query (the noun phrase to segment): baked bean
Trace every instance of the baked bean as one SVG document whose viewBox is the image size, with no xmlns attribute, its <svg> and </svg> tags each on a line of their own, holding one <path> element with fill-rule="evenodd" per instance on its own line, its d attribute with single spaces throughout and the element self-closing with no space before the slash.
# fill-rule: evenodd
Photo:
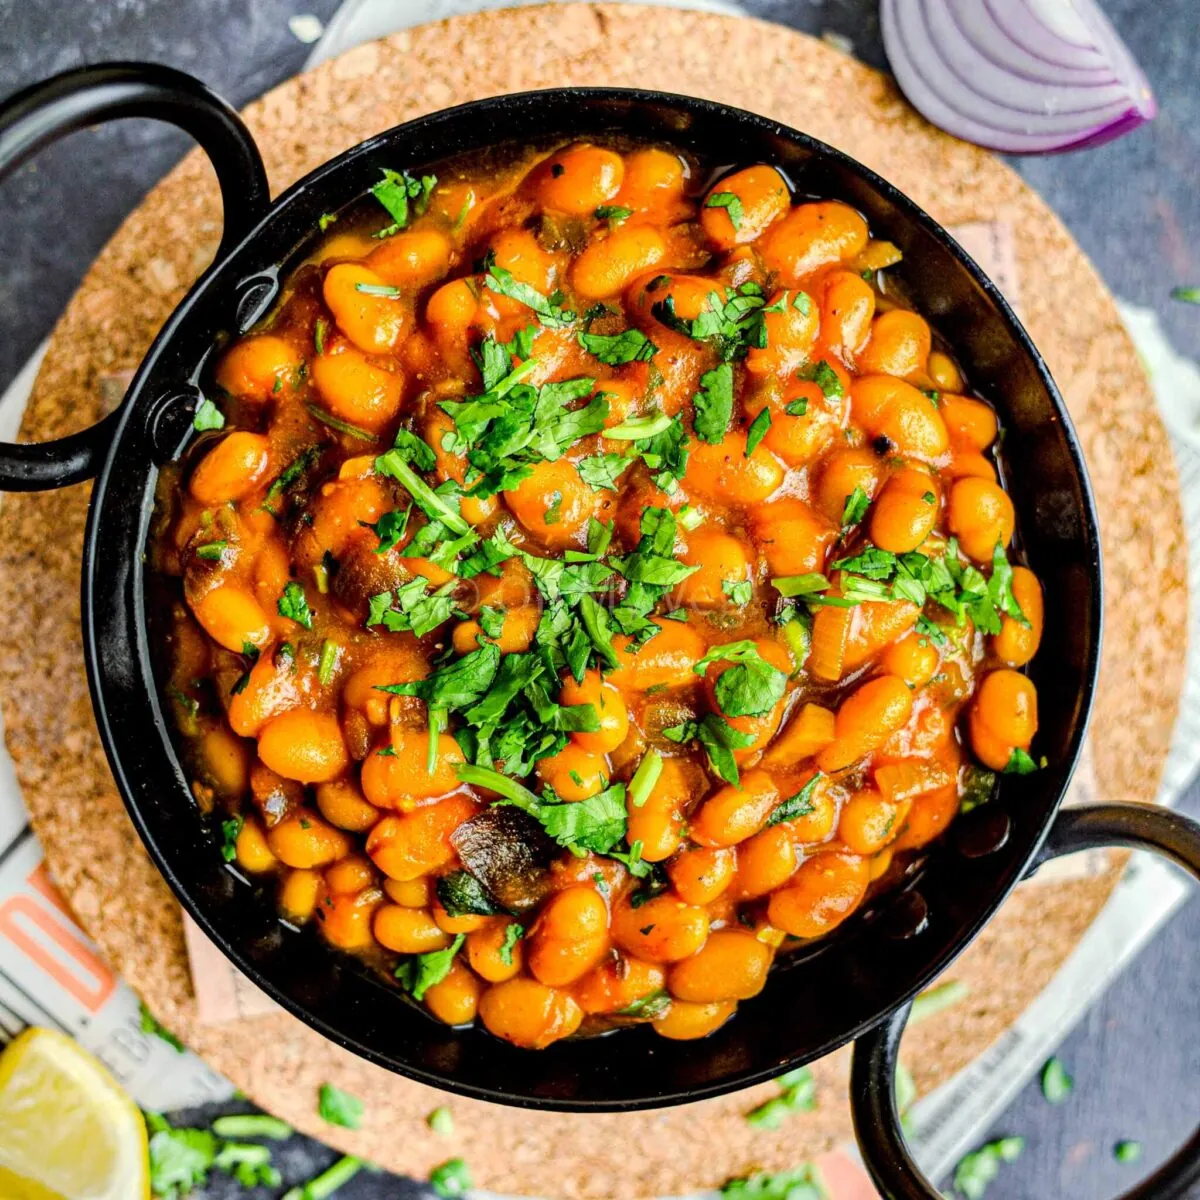
<svg viewBox="0 0 1200 1200">
<path fill-rule="evenodd" d="M 386 948 L 402 954 L 419 954 L 447 948 L 451 942 L 451 937 L 437 926 L 428 911 L 394 904 L 383 904 L 375 912 L 372 927 L 375 939 Z"/>
<path fill-rule="evenodd" d="M 708 935 L 709 919 L 705 907 L 688 904 L 669 892 L 654 898 L 635 908 L 629 903 L 619 903 L 612 913 L 611 930 L 613 939 L 619 947 L 635 957 L 657 963 L 675 962 L 690 957 L 703 945 Z"/>
<path fill-rule="evenodd" d="M 1024 566 L 1014 566 L 1011 587 L 1012 594 L 1028 624 L 1024 624 L 1006 614 L 1001 617 L 1001 631 L 992 638 L 992 648 L 997 657 L 1010 666 L 1016 667 L 1024 665 L 1032 659 L 1040 643 L 1044 619 L 1042 591 L 1036 576 Z"/>
<path fill-rule="evenodd" d="M 917 314 L 904 309 L 894 309 L 875 317 L 867 343 L 856 357 L 856 365 L 862 372 L 894 376 L 909 379 L 925 376 L 931 345 L 931 334 L 928 324 Z"/>
<path fill-rule="evenodd" d="M 737 864 L 736 850 L 728 847 L 699 847 L 686 850 L 670 859 L 667 869 L 674 890 L 682 900 L 691 905 L 707 905 L 723 893 L 733 881 Z"/>
<path fill-rule="evenodd" d="M 305 869 L 294 869 L 289 871 L 285 877 L 279 893 L 279 906 L 286 918 L 296 924 L 303 924 L 313 917 L 322 885 L 320 875 L 317 871 Z"/>
<path fill-rule="evenodd" d="M 524 965 L 524 947 L 523 937 L 511 943 L 509 930 L 517 923 L 502 919 L 490 921 L 480 928 L 467 934 L 466 949 L 471 968 L 484 980 L 491 983 L 499 983 L 515 977 L 520 974 Z"/>
<path fill-rule="evenodd" d="M 367 802 L 361 790 L 352 779 L 343 778 L 319 784 L 316 789 L 316 802 L 321 814 L 333 825 L 348 832 L 362 833 L 373 827 L 383 814 L 373 805 Z"/>
<path fill-rule="evenodd" d="M 282 777 L 306 783 L 320 783 L 334 779 L 348 769 L 349 757 L 337 719 L 330 713 L 305 709 L 293 709 L 271 719 L 261 730 L 258 740 L 258 753 L 263 762 Z"/>
<path fill-rule="evenodd" d="M 372 923 L 373 914 L 381 899 L 378 889 L 370 888 L 356 894 L 336 894 L 326 889 L 319 898 L 315 912 L 318 920 L 318 928 L 325 939 L 341 950 L 362 952 L 373 946 Z"/>
<path fill-rule="evenodd" d="M 851 259 L 865 247 L 868 234 L 866 221 L 855 210 L 839 202 L 817 202 L 798 205 L 771 229 L 763 241 L 761 251 L 763 262 L 768 270 L 776 273 L 786 286 L 795 286 L 818 269 Z"/>
<path fill-rule="evenodd" d="M 787 183 L 775 168 L 765 165 L 755 165 L 724 177 L 712 186 L 701 209 L 700 216 L 701 225 L 708 240 L 717 250 L 728 250 L 734 246 L 756 241 L 769 227 L 790 209 L 791 199 Z"/>
<path fill-rule="evenodd" d="M 352 263 L 339 263 L 328 270 L 323 281 L 323 297 L 340 329 L 358 349 L 368 354 L 382 354 L 390 351 L 404 331 L 408 314 L 398 295 L 389 293 L 386 281 L 368 266 Z"/>
<path fill-rule="evenodd" d="M 772 777 L 762 770 L 743 772 L 739 786 L 728 785 L 719 789 L 704 801 L 693 819 L 691 829 L 693 838 L 703 846 L 732 846 L 750 837 L 763 827 L 780 796 Z"/>
<path fill-rule="evenodd" d="M 675 1000 L 666 1014 L 653 1022 L 653 1027 L 659 1035 L 672 1040 L 694 1040 L 705 1037 L 719 1029 L 736 1011 L 736 1001 L 726 1001 L 698 1004 Z"/>
<path fill-rule="evenodd" d="M 704 642 L 690 625 L 673 621 L 654 622 L 660 631 L 640 647 L 623 635 L 617 635 L 612 641 L 620 665 L 608 674 L 608 681 L 621 690 L 628 692 L 645 692 L 649 690 L 682 687 L 694 683 L 695 677 L 692 667 L 704 654 Z"/>
<path fill-rule="evenodd" d="M 816 855 L 803 863 L 787 886 L 771 895 L 768 905 L 770 923 L 795 937 L 812 938 L 823 936 L 851 915 L 861 902 L 869 881 L 869 867 L 866 860 L 855 854 L 831 852 Z"/>
<path fill-rule="evenodd" d="M 974 449 L 981 451 L 992 445 L 998 435 L 998 422 L 994 411 L 986 403 L 969 397 L 942 392 L 939 401 L 939 410 L 952 436 Z"/>
<path fill-rule="evenodd" d="M 1027 750 L 1037 729 L 1037 699 L 1035 686 L 1027 677 L 1009 669 L 1000 669 L 985 675 L 972 704 L 969 721 L 973 749 L 984 764 L 997 770 L 1003 770 L 1008 764 L 1014 749 Z"/>
<path fill-rule="evenodd" d="M 235 844 L 236 863 L 243 869 L 253 874 L 261 873 L 274 868 L 278 861 L 271 849 L 261 825 L 254 817 L 245 819 L 238 833 Z"/>
<path fill-rule="evenodd" d="M 585 1015 L 620 1012 L 663 989 L 666 977 L 665 971 L 661 966 L 626 957 L 611 957 L 583 977 L 572 991 Z"/>
<path fill-rule="evenodd" d="M 552 788 L 561 801 L 579 801 L 598 793 L 607 787 L 611 772 L 604 755 L 569 743 L 556 755 L 540 759 L 537 764 L 538 775 L 543 784 Z"/>
<path fill-rule="evenodd" d="M 541 163 L 530 175 L 529 182 L 539 200 L 546 208 L 574 215 L 590 215 L 599 206 L 611 200 L 619 191 L 624 177 L 625 165 L 620 155 L 604 148 L 582 143 L 560 150 Z"/>
<path fill-rule="evenodd" d="M 523 1048 L 542 1049 L 556 1041 L 569 1036 L 578 1029 L 583 1013 L 576 1001 L 567 993 L 557 990 L 525 977 L 518 977 L 494 985 L 484 991 L 478 1005 L 479 1018 L 492 1034 Z"/>
<path fill-rule="evenodd" d="M 662 236 L 650 226 L 627 224 L 612 230 L 606 238 L 592 243 L 575 261 L 571 271 L 571 282 L 578 294 L 591 300 L 609 298 L 621 292 L 634 277 L 660 262 L 667 251 Z"/>
<path fill-rule="evenodd" d="M 374 826 L 367 839 L 366 850 L 376 865 L 386 876 L 399 881 L 413 880 L 450 862 L 455 854 L 449 838 L 458 826 L 479 811 L 477 805 L 465 796 L 453 795 L 436 803 L 422 807 L 401 816 L 386 816 Z"/>
<path fill-rule="evenodd" d="M 763 829 L 737 846 L 737 870 L 735 893 L 739 899 L 754 899 L 768 894 L 783 884 L 795 871 L 799 862 L 791 832 L 784 823 Z"/>
<path fill-rule="evenodd" d="M 928 683 L 936 672 L 940 661 L 939 651 L 929 637 L 923 634 L 911 632 L 889 645 L 881 657 L 880 664 L 885 671 L 900 678 L 911 688 L 921 687 Z"/>
<path fill-rule="evenodd" d="M 786 767 L 794 765 L 815 754 L 831 743 L 835 737 L 835 715 L 831 710 L 809 702 L 801 708 L 771 745 L 763 757 L 763 765 L 769 767 Z"/>
<path fill-rule="evenodd" d="M 836 714 L 835 727 L 835 740 L 816 756 L 821 771 L 832 772 L 843 770 L 876 748 L 893 732 L 906 724 L 912 712 L 913 702 L 911 692 L 904 681 L 892 675 L 881 675 L 864 683 L 842 702 Z"/>
<path fill-rule="evenodd" d="M 248 788 L 250 758 L 246 743 L 220 726 L 205 731 L 198 744 L 204 778 L 220 796 L 230 800 L 239 799 Z"/>
<path fill-rule="evenodd" d="M 685 809 L 691 796 L 690 777 L 681 760 L 673 758 L 662 759 L 661 773 L 642 806 L 635 805 L 631 796 L 628 801 L 628 824 L 627 837 L 630 843 L 642 842 L 642 857 L 649 862 L 658 862 L 667 860 L 681 844 Z"/>
<path fill-rule="evenodd" d="M 447 734 L 438 734 L 433 771 L 428 770 L 429 741 L 432 735 L 426 731 L 412 731 L 397 725 L 392 727 L 390 746 L 393 754 L 370 753 L 362 763 L 361 784 L 365 798 L 377 808 L 410 811 L 426 801 L 448 795 L 461 787 L 456 769 L 464 762 L 462 752 L 454 738 Z"/>
<path fill-rule="evenodd" d="M 230 651 L 241 653 L 247 645 L 261 649 L 271 640 L 271 629 L 266 613 L 251 594 L 234 584 L 222 584 L 205 593 L 192 607 L 196 619 L 213 640 Z"/>
<path fill-rule="evenodd" d="M 760 505 L 753 514 L 752 527 L 772 576 L 790 576 L 823 571 L 828 551 L 838 537 L 838 529 L 802 500 L 788 498 Z"/>
<path fill-rule="evenodd" d="M 387 896 L 397 904 L 410 908 L 429 908 L 433 902 L 435 893 L 433 884 L 429 876 L 422 876 L 405 881 L 390 879 L 383 880 L 383 889 Z"/>
<path fill-rule="evenodd" d="M 1015 514 L 1011 499 L 995 482 L 973 477 L 958 479 L 951 489 L 948 510 L 948 523 L 964 552 L 977 562 L 990 562 L 996 546 L 1006 547 L 1012 538 L 1015 522 Z"/>
<path fill-rule="evenodd" d="M 725 500 L 744 505 L 758 504 L 772 494 L 783 481 L 784 472 L 774 456 L 762 445 L 757 446 L 749 456 L 746 452 L 746 435 L 739 431 L 731 431 L 719 444 L 711 445 L 706 442 L 692 443 L 684 484 L 689 491 L 714 500 Z"/>
<path fill-rule="evenodd" d="M 385 284 L 406 289 L 418 288 L 443 277 L 449 269 L 452 257 L 452 245 L 443 233 L 430 229 L 409 229 L 387 238 L 366 257 L 367 265 Z"/>
<path fill-rule="evenodd" d="M 622 184 L 614 200 L 615 204 L 665 220 L 680 215 L 689 169 L 680 155 L 654 146 L 632 151 L 624 156 L 624 172 Z"/>
<path fill-rule="evenodd" d="M 598 672 L 589 671 L 580 683 L 569 677 L 564 683 L 560 695 L 560 703 L 565 706 L 592 705 L 599 723 L 599 730 L 572 733 L 573 742 L 583 750 L 603 754 L 613 750 L 624 741 L 629 728 L 628 710 L 619 690 L 602 680 Z"/>
<path fill-rule="evenodd" d="M 426 989 L 423 1001 L 427 1009 L 437 1018 L 447 1024 L 457 1026 L 471 1024 L 478 1012 L 482 986 L 477 977 L 456 958 L 444 979 Z"/>
<path fill-rule="evenodd" d="M 575 466 L 564 458 L 553 462 L 543 462 L 534 466 L 530 475 L 504 494 L 507 505 L 524 528 L 548 547 L 561 549 L 581 542 L 589 520 L 597 514 L 601 498 L 597 492 L 584 482 Z"/>
<path fill-rule="evenodd" d="M 945 392 L 957 393 L 962 391 L 964 383 L 962 376 L 957 366 L 949 356 L 940 351 L 935 350 L 930 353 L 928 363 L 928 373 L 935 386 Z"/>
<path fill-rule="evenodd" d="M 821 301 L 820 322 L 823 341 L 832 349 L 851 359 L 862 349 L 871 333 L 876 302 L 874 290 L 860 275 L 852 271 L 838 271 L 831 272 L 825 285 Z"/>
<path fill-rule="evenodd" d="M 202 504 L 213 506 L 237 500 L 253 489 L 265 476 L 269 463 L 268 440 L 260 435 L 244 431 L 234 431 L 227 435 L 206 455 L 193 474 L 189 483 L 191 494 Z"/>
<path fill-rule="evenodd" d="M 284 339 L 268 334 L 259 334 L 241 339 L 233 344 L 223 356 L 216 371 L 216 382 L 225 391 L 238 398 L 254 402 L 266 402 L 286 387 L 292 387 L 304 362 L 302 356 Z"/>
<path fill-rule="evenodd" d="M 748 999 L 758 994 L 765 985 L 772 956 L 770 949 L 749 932 L 737 930 L 713 931 L 702 949 L 688 959 L 673 966 L 668 975 L 668 985 L 672 995 L 687 1002 L 705 1004 L 723 1001 Z"/>
<path fill-rule="evenodd" d="M 949 434 L 939 410 L 928 396 L 903 380 L 880 374 L 861 377 L 852 385 L 852 411 L 870 436 L 885 441 L 890 452 L 928 462 L 940 459 L 949 449 Z"/>
<path fill-rule="evenodd" d="M 311 810 L 301 809 L 274 825 L 267 833 L 267 840 L 273 854 L 287 866 L 298 868 L 313 868 L 327 866 L 350 852 L 351 842 L 344 832 L 336 829 Z"/>
<path fill-rule="evenodd" d="M 362 855 L 349 853 L 337 860 L 325 870 L 324 877 L 328 889 L 336 894 L 356 893 L 373 885 L 377 878 L 370 860 Z"/>
<path fill-rule="evenodd" d="M 883 797 L 878 791 L 867 789 L 853 794 L 843 808 L 838 823 L 838 837 L 852 852 L 866 856 L 875 854 L 890 842 L 899 831 L 907 806 L 893 803 Z"/>
<path fill-rule="evenodd" d="M 680 605 L 706 608 L 725 607 L 729 602 L 727 587 L 748 581 L 748 566 L 746 554 L 739 540 L 728 534 L 703 527 L 689 536 L 687 546 L 679 560 L 698 569 L 674 589 L 675 602 Z"/>
<path fill-rule="evenodd" d="M 368 360 L 360 350 L 345 344 L 331 348 L 313 360 L 311 367 L 312 378 L 321 399 L 335 417 L 370 432 L 378 432 L 398 416 L 402 398 L 403 379 L 398 371 L 387 371 Z"/>
<path fill-rule="evenodd" d="M 899 554 L 916 550 L 935 527 L 940 510 L 940 486 L 929 474 L 915 469 L 901 469 L 889 477 L 871 509 L 869 528 L 871 539 L 878 548 Z"/>
<path fill-rule="evenodd" d="M 859 489 L 870 499 L 877 493 L 883 476 L 883 466 L 877 455 L 866 449 L 845 449 L 830 453 L 826 458 L 818 475 L 815 496 L 815 506 L 826 518 L 840 526 L 848 499 Z"/>
</svg>

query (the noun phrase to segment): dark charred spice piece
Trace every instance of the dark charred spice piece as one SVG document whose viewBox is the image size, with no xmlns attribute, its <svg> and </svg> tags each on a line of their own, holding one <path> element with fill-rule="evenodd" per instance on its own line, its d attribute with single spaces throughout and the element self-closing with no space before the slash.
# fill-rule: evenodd
<svg viewBox="0 0 1200 1200">
<path fill-rule="evenodd" d="M 529 912 L 542 902 L 550 890 L 549 866 L 561 851 L 532 817 L 515 807 L 503 805 L 488 809 L 458 827 L 450 839 L 464 866 L 505 909 L 516 914 Z"/>
</svg>

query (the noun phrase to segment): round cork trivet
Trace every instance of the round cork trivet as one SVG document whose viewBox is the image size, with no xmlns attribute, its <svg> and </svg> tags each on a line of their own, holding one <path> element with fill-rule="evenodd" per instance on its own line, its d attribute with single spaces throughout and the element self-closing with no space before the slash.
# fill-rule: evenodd
<svg viewBox="0 0 1200 1200">
<path fill-rule="evenodd" d="M 492 12 L 423 27 L 359 48 L 279 87 L 246 110 L 275 191 L 369 135 L 430 110 L 496 93 L 559 85 L 647 86 L 702 96 L 756 110 L 841 147 L 901 187 L 943 224 L 1002 220 L 1013 228 L 1023 317 L 1067 398 L 1088 458 L 1101 516 L 1107 579 L 1105 653 L 1091 736 L 1099 791 L 1105 799 L 1153 799 L 1173 725 L 1185 662 L 1185 546 L 1173 463 L 1146 379 L 1102 281 L 1052 212 L 1000 160 L 925 125 L 884 76 L 807 37 L 764 22 L 656 8 L 572 5 Z M 357 1060 L 282 1013 L 207 1027 L 197 1024 L 178 907 L 141 847 L 114 787 L 94 727 L 82 662 L 78 578 L 88 488 L 4 498 L 0 554 L 0 667 L 8 745 L 54 877 L 75 913 L 115 967 L 167 1024 L 259 1104 L 338 1147 L 400 1172 L 420 1175 L 455 1152 L 467 1156 L 478 1184 L 501 1192 L 614 1199 L 684 1192 L 754 1168 L 782 1169 L 849 1137 L 845 1052 L 817 1064 L 820 1106 L 773 1132 L 751 1130 L 742 1114 L 774 1090 L 768 1086 L 701 1104 L 651 1113 L 586 1116 L 531 1113 L 445 1096 Z M 208 163 L 193 153 L 148 196 L 103 251 L 58 325 L 24 422 L 23 436 L 39 441 L 80 428 L 111 406 L 160 325 L 215 250 L 221 223 L 218 193 Z M 968 1000 L 911 1033 L 905 1055 L 923 1089 L 967 1063 L 1008 1026 L 1052 976 L 1106 899 L 1116 876 L 1113 869 L 1094 877 L 1021 890 L 953 970 L 971 986 Z M 322 1124 L 315 1113 L 316 1090 L 330 1080 L 366 1100 L 367 1120 L 357 1133 Z M 452 1141 L 431 1134 L 422 1118 L 442 1101 L 452 1106 L 457 1130 Z"/>
</svg>

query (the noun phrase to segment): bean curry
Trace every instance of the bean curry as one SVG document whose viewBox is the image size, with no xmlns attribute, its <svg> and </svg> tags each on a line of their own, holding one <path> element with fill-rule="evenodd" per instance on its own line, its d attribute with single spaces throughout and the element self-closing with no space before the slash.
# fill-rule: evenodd
<svg viewBox="0 0 1200 1200">
<path fill-rule="evenodd" d="M 1036 576 L 1008 559 L 1015 509 L 997 478 L 997 417 L 886 273 L 901 255 L 845 203 L 801 197 L 771 164 L 713 171 L 666 146 L 619 143 L 567 145 L 443 163 L 434 176 L 387 170 L 368 196 L 322 222 L 264 321 L 214 350 L 190 452 L 162 474 L 152 545 L 161 676 L 194 792 L 233 870 L 275 894 L 284 920 L 365 961 L 442 1022 L 483 1027 L 522 1048 L 643 1022 L 674 1040 L 706 1036 L 763 988 L 774 958 L 832 933 L 878 890 L 897 883 L 961 810 L 988 800 L 999 772 L 1035 770 L 1036 690 L 1021 670 L 1039 646 L 1043 596 Z"/>
</svg>

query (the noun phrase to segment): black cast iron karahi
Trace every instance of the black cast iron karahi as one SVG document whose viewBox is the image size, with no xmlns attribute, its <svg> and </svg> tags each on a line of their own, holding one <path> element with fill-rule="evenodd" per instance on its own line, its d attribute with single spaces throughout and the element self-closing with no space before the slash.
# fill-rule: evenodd
<svg viewBox="0 0 1200 1200">
<path fill-rule="evenodd" d="M 1103 604 L 1097 523 L 1082 455 L 1061 397 L 1036 349 L 999 293 L 948 234 L 895 188 L 839 151 L 768 119 L 710 102 L 643 90 L 561 89 L 497 97 L 420 118 L 366 141 L 308 175 L 271 204 L 259 151 L 236 113 L 198 81 L 171 69 L 143 64 L 111 64 L 73 71 L 27 89 L 0 107 L 0 177 L 64 133 L 120 116 L 160 117 L 191 133 L 212 159 L 224 201 L 225 231 L 215 262 L 163 326 L 118 410 L 90 429 L 48 445 L 0 445 L 0 489 L 53 489 L 95 477 L 83 556 L 83 637 L 95 714 L 111 766 L 132 820 L 162 874 L 188 912 L 237 967 L 283 1007 L 341 1046 L 424 1083 L 498 1103 L 583 1112 L 644 1108 L 699 1100 L 777 1076 L 855 1039 L 851 1098 L 860 1146 L 876 1184 L 888 1198 L 939 1196 L 905 1151 L 893 1091 L 898 1045 L 912 999 L 968 945 L 1023 876 L 1051 857 L 1089 847 L 1121 845 L 1155 849 L 1200 878 L 1200 826 L 1164 810 L 1126 803 L 1058 811 L 1083 743 L 1098 666 Z M 1040 697 L 1039 749 L 1048 766 L 1032 775 L 1005 777 L 997 799 L 959 818 L 903 887 L 885 894 L 813 952 L 777 966 L 765 991 L 708 1039 L 678 1044 L 637 1028 L 601 1038 L 561 1042 L 540 1053 L 517 1050 L 483 1032 L 447 1028 L 405 1002 L 349 959 L 280 924 L 272 905 L 226 869 L 190 793 L 158 697 L 149 646 L 143 559 L 159 469 L 190 442 L 201 366 L 220 334 L 248 329 L 271 305 L 288 262 L 312 234 L 320 216 L 363 196 L 385 167 L 415 170 L 451 155 L 521 141 L 612 135 L 670 142 L 714 165 L 766 161 L 782 166 L 800 193 L 843 200 L 863 211 L 875 232 L 900 246 L 904 261 L 890 271 L 955 349 L 976 386 L 997 408 L 1007 430 L 1004 453 L 1027 560 L 1046 586 L 1046 634 L 1031 669 Z M 1200 1134 L 1129 1197 L 1182 1197 L 1200 1177 Z"/>
</svg>

